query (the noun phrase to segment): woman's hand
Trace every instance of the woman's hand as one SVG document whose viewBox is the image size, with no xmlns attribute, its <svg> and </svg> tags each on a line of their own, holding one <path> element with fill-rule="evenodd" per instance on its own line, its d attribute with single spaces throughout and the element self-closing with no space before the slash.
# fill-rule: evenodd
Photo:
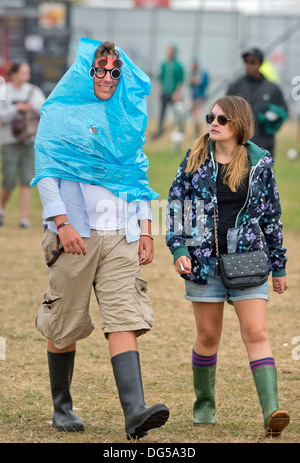
<svg viewBox="0 0 300 463">
<path fill-rule="evenodd" d="M 187 274 L 191 272 L 191 261 L 189 257 L 185 256 L 180 256 L 175 262 L 175 271 L 181 274 Z"/>
<path fill-rule="evenodd" d="M 284 292 L 287 288 L 287 280 L 286 276 L 281 276 L 283 277 L 272 277 L 273 287 L 273 291 L 274 291 L 280 294 L 284 293 Z"/>
<path fill-rule="evenodd" d="M 33 110 L 33 107 L 31 103 L 20 102 L 16 103 L 16 104 L 18 111 L 25 112 L 29 112 Z"/>
</svg>

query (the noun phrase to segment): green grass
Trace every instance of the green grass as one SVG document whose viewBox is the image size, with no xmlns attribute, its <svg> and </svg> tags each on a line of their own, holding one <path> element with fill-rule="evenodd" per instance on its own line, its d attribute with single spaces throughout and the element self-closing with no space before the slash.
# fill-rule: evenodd
<svg viewBox="0 0 300 463">
<path fill-rule="evenodd" d="M 152 188 L 161 195 L 159 199 L 167 199 L 168 197 L 169 189 L 173 181 L 177 171 L 179 165 L 184 156 L 183 152 L 175 155 L 170 149 L 166 151 L 148 151 L 147 153 L 149 160 L 150 165 L 149 168 L 149 180 L 151 188 Z"/>
<path fill-rule="evenodd" d="M 300 192 L 300 185 L 299 181 L 300 177 L 300 157 L 293 161 L 288 159 L 286 155 L 286 149 L 288 146 L 288 140 L 281 140 L 279 147 L 282 147 L 282 151 L 277 153 L 279 154 L 274 167 L 274 171 L 282 207 L 282 220 L 284 228 L 295 231 L 300 229 L 300 204 L 299 200 Z"/>
</svg>

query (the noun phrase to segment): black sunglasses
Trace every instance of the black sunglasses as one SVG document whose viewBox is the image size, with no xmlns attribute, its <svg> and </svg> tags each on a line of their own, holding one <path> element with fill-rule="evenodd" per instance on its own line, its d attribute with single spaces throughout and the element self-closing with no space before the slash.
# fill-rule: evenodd
<svg viewBox="0 0 300 463">
<path fill-rule="evenodd" d="M 212 124 L 216 117 L 218 122 L 218 123 L 223 126 L 225 126 L 230 120 L 227 116 L 223 115 L 218 115 L 217 117 L 214 113 L 210 113 L 206 115 L 206 121 L 208 124 Z"/>
<path fill-rule="evenodd" d="M 109 69 L 107 69 L 103 67 L 96 67 L 98 68 L 92 67 L 89 72 L 90 77 L 94 78 L 95 76 L 100 79 L 105 77 L 106 73 L 109 72 L 110 72 L 111 78 L 116 80 L 120 78 L 121 76 L 121 70 L 117 68 Z"/>
</svg>

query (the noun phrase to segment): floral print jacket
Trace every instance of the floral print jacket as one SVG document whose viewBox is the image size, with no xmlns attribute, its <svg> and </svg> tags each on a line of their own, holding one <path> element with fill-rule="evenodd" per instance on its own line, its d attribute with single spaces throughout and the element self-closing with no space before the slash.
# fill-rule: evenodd
<svg viewBox="0 0 300 463">
<path fill-rule="evenodd" d="M 190 150 L 187 153 L 178 170 L 169 192 L 167 214 L 167 244 L 175 260 L 182 255 L 190 256 L 192 264 L 192 270 L 190 274 L 181 276 L 185 279 L 200 284 L 205 284 L 209 268 L 208 260 L 212 252 L 215 241 L 215 226 L 218 222 L 218 209 L 216 179 L 217 175 L 217 164 L 214 157 L 213 147 L 211 147 L 206 160 L 194 174 L 186 174 L 185 170 Z M 235 227 L 228 230 L 227 236 L 228 252 L 243 252 L 262 248 L 267 258 L 270 271 L 275 276 L 285 276 L 286 256 L 286 250 L 283 245 L 280 201 L 272 167 L 274 163 L 271 154 L 249 141 L 246 144 L 250 162 L 248 195 L 244 206 L 237 216 Z"/>
</svg>

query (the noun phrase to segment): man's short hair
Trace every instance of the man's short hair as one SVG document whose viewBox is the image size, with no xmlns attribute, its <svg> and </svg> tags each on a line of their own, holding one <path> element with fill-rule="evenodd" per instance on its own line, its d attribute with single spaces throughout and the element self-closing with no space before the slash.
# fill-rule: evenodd
<svg viewBox="0 0 300 463">
<path fill-rule="evenodd" d="M 115 45 L 114 42 L 106 41 L 104 42 L 102 42 L 100 46 L 97 49 L 95 53 L 95 58 L 97 58 L 101 56 L 107 57 L 109 55 L 114 55 L 118 58 L 119 57 L 119 53 L 118 50 L 115 49 Z"/>
</svg>

